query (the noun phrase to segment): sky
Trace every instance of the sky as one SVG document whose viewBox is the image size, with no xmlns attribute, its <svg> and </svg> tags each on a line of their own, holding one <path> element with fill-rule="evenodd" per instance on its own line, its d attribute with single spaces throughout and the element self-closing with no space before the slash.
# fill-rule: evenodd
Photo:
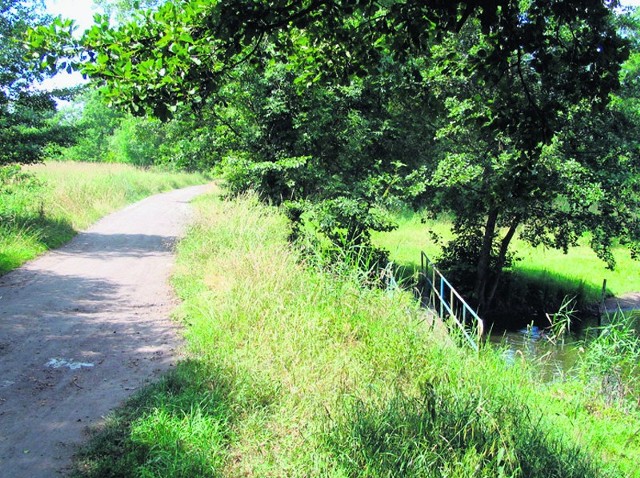
<svg viewBox="0 0 640 478">
<path fill-rule="evenodd" d="M 45 4 L 48 12 L 54 15 L 60 15 L 65 18 L 70 18 L 75 20 L 78 26 L 78 35 L 93 24 L 93 16 L 96 12 L 92 0 L 45 0 Z M 47 89 L 77 85 L 83 81 L 81 76 L 78 72 L 71 75 L 65 73 L 61 73 L 52 78 L 47 80 L 43 83 L 43 87 Z M 627 6 L 640 6 L 640 0 L 621 0 L 622 5 Z"/>
<path fill-rule="evenodd" d="M 92 0 L 45 0 L 46 10 L 53 15 L 60 15 L 66 18 L 73 18 L 79 26 L 79 30 L 82 31 L 90 26 L 93 22 L 93 16 L 95 12 L 94 5 Z"/>
<path fill-rule="evenodd" d="M 45 0 L 46 7 L 49 12 L 55 15 L 62 15 L 63 17 L 75 19 L 80 27 L 80 30 L 83 30 L 91 25 L 93 16 L 95 12 L 93 2 L 92 0 Z M 622 0 L 621 3 L 626 6 L 640 6 L 640 0 Z"/>
<path fill-rule="evenodd" d="M 65 18 L 69 18 L 75 20 L 78 27 L 76 34 L 80 34 L 92 25 L 95 12 L 94 5 L 92 0 L 45 0 L 45 4 L 47 12 L 55 16 L 59 15 Z M 47 90 L 75 86 L 85 82 L 80 73 L 76 72 L 69 74 L 62 72 L 51 78 L 47 79 L 41 83 L 41 87 Z"/>
</svg>

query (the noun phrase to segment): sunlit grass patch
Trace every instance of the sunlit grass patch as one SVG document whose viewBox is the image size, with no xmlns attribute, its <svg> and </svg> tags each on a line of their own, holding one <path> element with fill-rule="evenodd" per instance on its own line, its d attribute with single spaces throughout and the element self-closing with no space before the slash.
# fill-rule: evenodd
<svg viewBox="0 0 640 478">
<path fill-rule="evenodd" d="M 101 163 L 53 162 L 24 168 L 34 174 L 39 180 L 44 182 L 46 193 L 42 199 L 42 207 L 47 215 L 54 217 L 67 217 L 74 229 L 83 229 L 101 217 L 128 204 L 153 194 L 185 186 L 204 183 L 208 179 L 198 174 L 167 172 L 159 170 L 146 170 L 123 164 Z"/>
<path fill-rule="evenodd" d="M 198 219 L 178 248 L 179 257 L 174 282 L 183 302 L 176 317 L 184 324 L 191 364 L 204 373 L 189 376 L 185 387 L 158 388 L 159 399 L 128 409 L 128 421 L 120 425 L 120 438 L 99 445 L 83 459 L 86 463 L 107 462 L 154 476 L 377 477 L 404 476 L 545 478 L 551 476 L 611 477 L 628 476 L 640 457 L 640 445 L 629 439 L 628 430 L 640 427 L 637 408 L 629 408 L 624 412 L 595 393 L 598 377 L 584 381 L 578 374 L 566 375 L 549 384 L 540 380 L 536 364 L 521 356 L 506 361 L 502 351 L 486 346 L 476 353 L 460 348 L 429 327 L 411 293 L 362 287 L 362 274 L 345 267 L 326 270 L 307 263 L 303 254 L 287 243 L 288 223 L 276 209 L 264 206 L 251 196 L 228 202 L 211 196 L 197 199 Z M 623 452 L 614 452 L 607 437 L 615 437 L 617 449 L 625 438 L 629 440 Z M 127 444 L 126 450 L 108 448 L 114 442 Z"/>
<path fill-rule="evenodd" d="M 3 170 L 6 174 L 0 174 L 0 273 L 10 270 L 45 251 L 59 246 L 70 240 L 78 230 L 84 229 L 101 217 L 143 197 L 178 187 L 202 183 L 207 180 L 201 175 L 140 170 L 128 165 L 117 164 L 60 162 L 24 167 L 21 171 L 8 168 Z"/>
<path fill-rule="evenodd" d="M 216 476 L 223 466 L 226 446 L 230 438 L 231 428 L 230 423 L 235 417 L 232 388 L 220 371 L 194 361 L 184 362 L 157 384 L 147 388 L 115 413 L 107 418 L 105 424 L 99 429 L 90 445 L 78 454 L 71 477 L 81 478 L 169 476 L 180 477 L 195 477 Z"/>
<path fill-rule="evenodd" d="M 616 295 L 640 291 L 640 262 L 632 259 L 629 251 L 622 247 L 615 248 L 614 253 L 617 263 L 616 270 L 609 270 L 606 266 L 587 245 L 588 238 L 583 238 L 578 246 L 570 249 L 567 255 L 563 251 L 541 247 L 534 248 L 516 237 L 512 245 L 516 259 L 512 269 L 515 274 L 522 277 L 521 281 L 541 282 L 547 280 L 549 288 L 554 287 L 563 289 L 569 294 L 581 287 L 589 300 L 597 301 L 602 288 L 603 280 L 607 279 L 607 292 Z M 434 259 L 441 251 L 442 243 L 451 239 L 450 220 L 443 218 L 438 220 L 424 219 L 421 214 L 404 213 L 398 220 L 399 227 L 394 231 L 373 234 L 375 244 L 389 250 L 393 261 L 401 265 L 417 268 L 420 264 L 420 252 L 424 251 Z M 436 234 L 442 242 L 436 241 L 432 232 Z"/>
<path fill-rule="evenodd" d="M 203 198 L 200 220 L 180 247 L 181 259 L 175 281 L 185 300 L 180 316 L 189 324 L 187 334 L 192 353 L 203 360 L 233 368 L 249 389 L 248 395 L 259 394 L 267 405 L 247 411 L 234 424 L 234 439 L 230 444 L 225 476 L 402 476 L 416 461 L 426 463 L 437 454 L 441 460 L 430 476 L 469 476 L 481 469 L 480 476 L 498 476 L 501 468 L 516 476 L 554 476 L 540 470 L 551 463 L 559 469 L 555 476 L 571 476 L 570 469 L 591 477 L 597 465 L 567 441 L 560 429 L 546 439 L 550 426 L 540 402 L 532 399 L 528 373 L 511 369 L 499 356 L 488 351 L 484 357 L 473 357 L 428 331 L 410 294 L 363 288 L 354 278 L 305 267 L 303 258 L 285 242 L 289 230 L 280 215 L 251 198 L 232 202 Z M 399 455 L 384 466 L 384 450 L 374 449 L 367 462 L 357 462 L 363 450 L 354 444 L 358 416 L 388 425 L 389 407 L 418 403 L 426 383 L 436 384 L 434 393 L 444 394 L 433 431 L 416 432 L 408 442 L 403 430 L 421 411 L 399 417 L 398 427 L 381 431 L 379 438 L 409 447 L 412 440 L 425 443 L 423 450 Z M 481 405 L 472 409 L 488 427 L 487 447 L 483 449 L 471 438 L 453 455 L 447 444 L 466 434 L 477 434 L 477 428 L 452 425 L 444 435 L 442 420 L 450 419 L 449 408 L 465 410 L 470 402 Z M 508 446 L 525 430 L 517 456 Z M 494 444 L 506 440 L 502 453 Z"/>
</svg>

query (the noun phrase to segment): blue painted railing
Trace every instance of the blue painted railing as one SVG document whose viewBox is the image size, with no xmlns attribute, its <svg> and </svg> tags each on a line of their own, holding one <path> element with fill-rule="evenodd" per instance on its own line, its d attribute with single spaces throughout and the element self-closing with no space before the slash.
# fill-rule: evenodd
<svg viewBox="0 0 640 478">
<path fill-rule="evenodd" d="M 447 280 L 423 251 L 421 257 L 421 273 L 428 287 L 428 301 L 426 305 L 438 314 L 445 323 L 449 325 L 451 319 L 460 330 L 463 337 L 474 350 L 479 350 L 479 344 L 484 331 L 484 322 Z"/>
</svg>

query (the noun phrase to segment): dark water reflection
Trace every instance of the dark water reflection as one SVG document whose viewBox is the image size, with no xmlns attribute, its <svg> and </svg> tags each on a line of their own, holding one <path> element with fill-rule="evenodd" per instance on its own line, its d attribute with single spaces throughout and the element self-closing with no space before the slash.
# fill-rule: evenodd
<svg viewBox="0 0 640 478">
<path fill-rule="evenodd" d="M 501 351 L 507 363 L 514 363 L 519 360 L 525 360 L 539 371 L 540 379 L 547 382 L 557 380 L 569 372 L 577 364 L 584 347 L 588 347 L 590 341 L 602 333 L 607 333 L 609 327 L 619 327 L 626 328 L 640 336 L 640 310 L 635 309 L 631 310 L 607 311 L 600 319 L 594 318 L 576 323 L 572 323 L 571 332 L 564 334 L 564 339 L 555 339 L 550 328 L 544 328 L 533 325 L 514 331 L 494 331 L 487 340 Z"/>
</svg>

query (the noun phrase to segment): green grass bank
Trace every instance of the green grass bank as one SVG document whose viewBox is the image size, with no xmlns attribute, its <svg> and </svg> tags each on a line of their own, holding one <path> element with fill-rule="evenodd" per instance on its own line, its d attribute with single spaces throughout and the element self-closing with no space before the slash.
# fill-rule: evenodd
<svg viewBox="0 0 640 478">
<path fill-rule="evenodd" d="M 608 270 L 605 265 L 588 246 L 588 238 L 582 238 L 577 247 L 571 248 L 566 255 L 561 250 L 533 247 L 516 236 L 511 247 L 516 259 L 502 282 L 508 284 L 502 294 L 508 296 L 502 308 L 507 312 L 512 309 L 514 316 L 526 315 L 529 308 L 531 317 L 556 312 L 564 296 L 577 297 L 579 306 L 587 307 L 600 302 L 604 279 L 607 295 L 619 296 L 640 291 L 640 262 L 632 259 L 629 251 L 623 247 L 616 247 L 613 252 L 617 263 L 615 270 Z M 433 220 L 424 220 L 422 214 L 407 212 L 397 216 L 398 227 L 395 231 L 374 233 L 373 240 L 376 245 L 388 250 L 393 261 L 410 276 L 420 268 L 420 252 L 424 250 L 433 260 L 441 253 L 441 243 L 434 240 L 433 233 L 440 237 L 443 243 L 451 239 L 450 223 L 447 219 Z M 519 307 L 529 302 L 530 307 Z"/>
<path fill-rule="evenodd" d="M 6 169 L 0 170 L 0 274 L 13 269 L 49 249 L 57 247 L 70 240 L 75 234 L 100 218 L 131 203 L 153 194 L 185 186 L 204 183 L 208 179 L 201 175 L 144 170 L 121 164 L 64 162 L 55 162 L 21 168 L 21 170 Z"/>
<path fill-rule="evenodd" d="M 77 460 L 74 477 L 464 477 L 638 477 L 640 414 L 631 389 L 604 393 L 602 377 L 586 365 L 551 382 L 541 382 L 535 365 L 487 347 L 477 354 L 461 349 L 432 329 L 410 293 L 363 289 L 359 272 L 338 266 L 331 272 L 310 265 L 286 242 L 290 226 L 277 210 L 263 206 L 250 197 L 228 203 L 209 195 L 198 199 L 198 219 L 179 246 L 174 283 L 182 302 L 176 317 L 184 324 L 188 357 L 160 382 L 144 390 L 112 416 Z M 583 364 L 596 357 L 585 348 Z"/>
</svg>

